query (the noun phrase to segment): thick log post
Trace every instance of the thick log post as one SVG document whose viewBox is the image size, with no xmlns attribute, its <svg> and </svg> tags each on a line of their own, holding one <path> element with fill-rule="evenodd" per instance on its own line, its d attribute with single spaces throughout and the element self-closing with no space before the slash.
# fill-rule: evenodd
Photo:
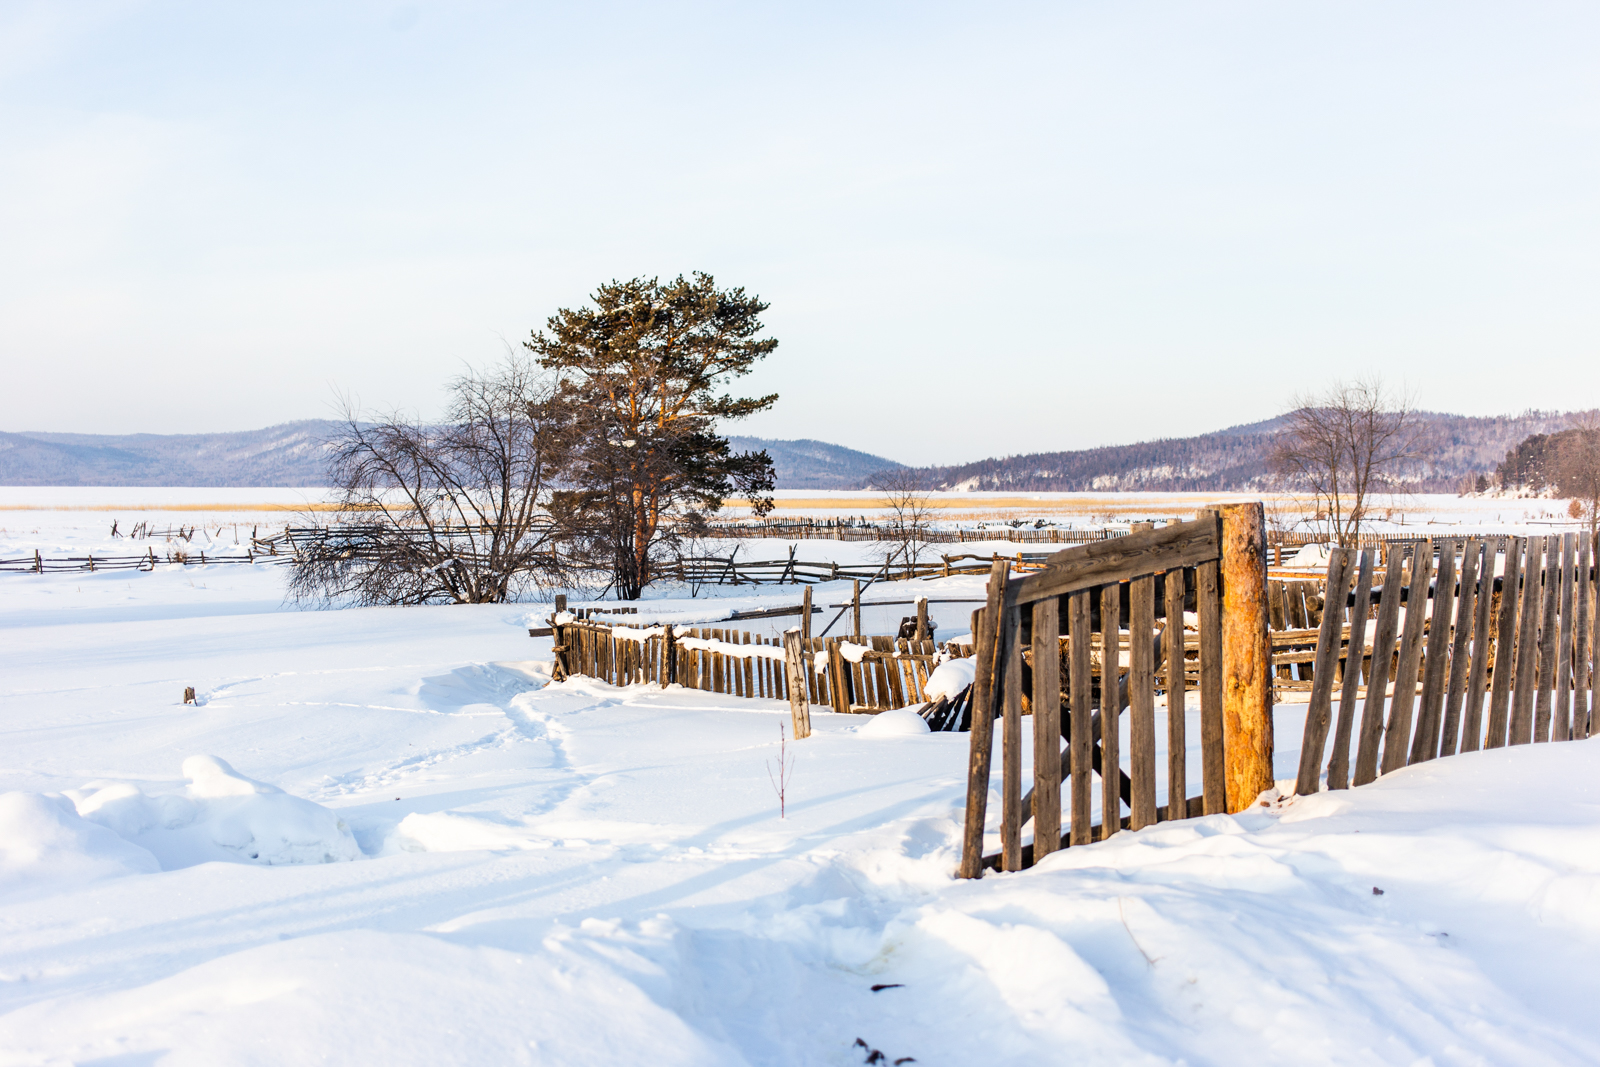
<svg viewBox="0 0 1600 1067">
<path fill-rule="evenodd" d="M 799 740 L 808 737 L 811 732 L 802 636 L 800 628 L 790 628 L 783 634 L 783 641 L 788 679 L 788 696 L 791 707 L 794 739 Z"/>
<path fill-rule="evenodd" d="M 1267 562 L 1263 503 L 1222 505 L 1222 584 L 1223 726 L 1226 808 L 1231 813 L 1247 809 L 1261 792 L 1273 787 L 1273 736 L 1270 635 L 1267 594 Z"/>
</svg>

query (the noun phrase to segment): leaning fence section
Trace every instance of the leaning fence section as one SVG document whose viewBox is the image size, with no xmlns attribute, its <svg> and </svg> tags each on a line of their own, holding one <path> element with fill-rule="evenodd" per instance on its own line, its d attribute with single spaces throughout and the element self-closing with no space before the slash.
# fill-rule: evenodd
<svg viewBox="0 0 1600 1067">
<path fill-rule="evenodd" d="M 977 623 L 971 740 L 961 876 L 978 878 L 986 866 L 1018 871 L 1060 848 L 1086 843 L 1163 820 L 1226 810 L 1223 720 L 1222 516 L 1206 511 L 1196 521 L 1138 530 L 1123 539 L 1061 550 L 1038 573 L 1012 578 L 1004 561 L 993 564 L 986 605 Z M 1180 707 L 1192 681 L 1199 684 L 1202 761 L 1201 793 L 1189 796 L 1185 715 L 1167 715 L 1167 767 L 1157 766 L 1155 697 L 1164 688 L 1169 705 Z M 989 857 L 983 853 L 997 716 L 1001 769 L 1000 853 Z M 1021 718 L 1026 702 L 1033 714 L 1033 788 L 1023 791 Z M 1260 571 L 1255 605 L 1262 609 L 1258 636 L 1265 638 L 1265 555 L 1257 508 L 1255 563 Z M 1129 712 L 1129 771 L 1122 772 L 1120 716 Z M 1184 619 L 1193 610 L 1196 660 L 1190 663 Z M 1157 808 L 1158 778 L 1165 776 L 1169 803 Z M 1094 784 L 1099 779 L 1101 822 L 1093 824 Z M 1260 684 L 1265 685 L 1267 656 L 1261 656 Z M 1024 830 L 1032 822 L 1032 844 L 1024 845 Z M 1097 647 L 1103 669 L 1093 670 Z"/>
<path fill-rule="evenodd" d="M 1480 748 L 1585 738 L 1595 731 L 1594 671 L 1600 660 L 1600 629 L 1595 620 L 1597 547 L 1591 537 L 1568 535 L 1427 541 L 1412 546 L 1390 545 L 1381 561 L 1377 549 L 1333 551 L 1327 575 L 1328 603 L 1320 629 L 1297 783 L 1299 793 L 1316 792 L 1324 778 L 1330 790 L 1362 785 L 1401 767 Z"/>
</svg>

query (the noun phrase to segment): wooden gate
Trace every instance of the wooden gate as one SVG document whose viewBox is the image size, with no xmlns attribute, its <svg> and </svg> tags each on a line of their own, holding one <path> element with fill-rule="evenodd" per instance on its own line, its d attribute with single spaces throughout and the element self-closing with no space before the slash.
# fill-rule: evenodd
<svg viewBox="0 0 1600 1067">
<path fill-rule="evenodd" d="M 1057 849 L 1109 837 L 1125 826 L 1136 829 L 1164 820 L 1225 811 L 1245 807 L 1271 782 L 1271 656 L 1266 589 L 1266 544 L 1260 503 L 1203 511 L 1195 521 L 1137 530 L 1125 538 L 1068 548 L 1049 557 L 1045 570 L 1010 579 L 1005 561 L 995 561 L 976 635 L 976 671 L 961 877 L 980 877 L 985 866 L 1017 871 Z M 1187 608 L 1197 615 L 1202 773 L 1202 793 L 1189 798 L 1186 776 L 1185 665 L 1182 619 Z M 982 854 L 996 714 L 1002 720 L 1001 852 L 988 858 Z M 1168 701 L 1167 805 L 1157 808 L 1155 697 L 1163 689 Z M 1026 797 L 1021 790 L 1023 699 L 1032 696 L 1034 786 Z M 1130 712 L 1129 774 L 1121 771 L 1120 714 Z M 1093 775 L 1102 771 L 1102 821 L 1091 824 Z M 1070 783 L 1067 835 L 1062 834 L 1062 783 Z M 1101 659 L 1098 686 L 1091 657 L 1097 629 Z M 1021 834 L 1029 818 L 1034 826 L 1032 847 L 1024 847 Z M 1124 609 L 1128 620 L 1126 671 L 1122 667 Z"/>
</svg>

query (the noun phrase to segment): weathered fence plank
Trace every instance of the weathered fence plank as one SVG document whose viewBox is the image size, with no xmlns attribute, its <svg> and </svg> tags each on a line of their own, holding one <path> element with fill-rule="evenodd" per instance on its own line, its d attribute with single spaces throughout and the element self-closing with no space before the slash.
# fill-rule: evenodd
<svg viewBox="0 0 1600 1067">
<path fill-rule="evenodd" d="M 1311 697 L 1307 712 L 1296 789 L 1303 796 L 1319 791 L 1323 755 L 1330 726 L 1332 693 L 1339 653 L 1350 553 L 1349 549 L 1335 548 L 1331 554 L 1328 576 L 1327 605 L 1323 611 L 1313 672 Z M 1355 653 L 1359 664 L 1359 649 Z"/>
<path fill-rule="evenodd" d="M 1349 787 L 1350 753 L 1355 710 L 1363 671 L 1365 644 L 1377 548 L 1362 550 L 1354 597 L 1337 723 L 1334 732 L 1333 753 L 1328 765 L 1327 777 L 1329 790 Z M 1325 613 L 1335 601 L 1331 588 L 1325 600 Z M 1343 599 L 1337 601 L 1342 611 Z"/>
<path fill-rule="evenodd" d="M 1130 828 L 1136 831 L 1157 821 L 1156 798 L 1154 637 L 1155 623 L 1155 580 L 1152 575 L 1132 579 L 1130 586 L 1130 670 L 1127 690 L 1129 698 L 1131 801 L 1130 808 Z M 1178 632 L 1180 655 L 1182 645 L 1180 628 Z"/>
<path fill-rule="evenodd" d="M 1451 649 L 1442 734 L 1439 746 L 1439 753 L 1447 756 L 1457 753 L 1461 721 L 1462 704 L 1467 694 L 1467 686 L 1478 594 L 1479 563 L 1484 550 L 1482 542 L 1475 539 L 1466 541 L 1462 559 L 1453 641 Z"/>
<path fill-rule="evenodd" d="M 1359 786 L 1371 782 L 1377 777 L 1386 706 L 1386 691 L 1393 672 L 1392 663 L 1396 652 L 1395 643 L 1403 591 L 1405 546 L 1396 544 L 1386 547 L 1385 579 L 1381 590 L 1366 698 L 1364 704 L 1353 785 Z"/>
<path fill-rule="evenodd" d="M 1499 552 L 1508 544 L 1502 539 L 1485 541 L 1471 644 L 1471 662 L 1463 720 L 1460 750 L 1464 752 L 1479 750 L 1482 742 L 1484 722 L 1484 705 L 1489 669 L 1495 655 L 1494 610 L 1496 600 L 1495 589 L 1495 571 Z"/>
<path fill-rule="evenodd" d="M 1123 581 L 1150 572 L 1150 560 L 1162 560 L 1167 566 L 1188 565 L 1217 557 L 1220 529 L 1212 522 L 1199 522 L 1179 523 L 1110 540 L 1076 546 L 1046 557 L 1047 568 L 1023 578 L 1008 596 L 1008 603 L 1025 604 L 1036 600 Z"/>
<path fill-rule="evenodd" d="M 1550 739 L 1553 705 L 1553 692 L 1559 648 L 1557 613 L 1560 577 L 1560 536 L 1552 536 L 1546 539 L 1546 562 L 1543 574 L 1544 583 L 1538 644 L 1539 652 L 1539 673 L 1534 730 L 1534 742 L 1545 742 Z"/>
<path fill-rule="evenodd" d="M 1120 752 L 1120 703 L 1118 696 L 1121 651 L 1120 640 L 1120 584 L 1112 583 L 1100 587 L 1099 600 L 1101 617 L 1102 663 L 1100 692 L 1102 780 L 1102 836 L 1107 839 L 1121 829 Z"/>
<path fill-rule="evenodd" d="M 1034 753 L 1034 778 L 1032 815 L 1034 827 L 1034 862 L 1059 848 L 1061 833 L 1061 720 L 1059 599 L 1048 598 L 1032 604 L 1032 698 Z"/>
<path fill-rule="evenodd" d="M 1186 685 L 1184 609 L 1186 589 L 1186 570 L 1179 566 L 1166 570 L 1164 579 L 1165 623 L 1163 646 L 1166 664 L 1166 696 L 1168 739 L 1168 818 L 1183 818 L 1187 793 L 1186 770 L 1187 743 L 1186 738 Z"/>
<path fill-rule="evenodd" d="M 1580 536 L 1576 572 L 1577 586 L 1575 604 L 1575 621 L 1573 738 L 1584 739 L 1591 735 L 1592 726 L 1589 709 L 1591 656 L 1590 617 L 1592 608 L 1591 543 L 1587 536 Z"/>
<path fill-rule="evenodd" d="M 1070 802 L 1070 843 L 1074 846 L 1090 842 L 1091 820 L 1092 756 L 1092 677 L 1090 628 L 1091 624 L 1090 591 L 1081 589 L 1069 595 L 1069 745 L 1071 757 Z"/>
<path fill-rule="evenodd" d="M 1541 586 L 1545 540 L 1541 535 L 1527 538 L 1527 549 L 1522 568 L 1522 587 L 1519 606 L 1520 617 L 1516 643 L 1515 690 L 1512 703 L 1509 743 L 1513 745 L 1532 743 L 1534 733 L 1534 701 L 1538 681 L 1537 642 L 1541 610 Z"/>
<path fill-rule="evenodd" d="M 1225 813 L 1226 809 L 1223 710 L 1223 654 L 1220 562 L 1213 559 L 1196 567 L 1197 602 L 1200 634 L 1200 691 L 1203 807 L 1205 814 Z"/>
<path fill-rule="evenodd" d="M 1576 551 L 1576 535 L 1570 533 L 1562 535 L 1562 548 L 1560 578 L 1558 653 L 1556 659 L 1556 686 L 1551 735 L 1551 740 L 1569 740 L 1572 736 L 1572 716 L 1573 622 Z"/>
<path fill-rule="evenodd" d="M 1456 543 L 1448 540 L 1439 545 L 1440 557 L 1427 638 L 1423 679 L 1416 731 L 1412 741 L 1408 762 L 1413 764 L 1434 759 L 1438 752 L 1442 705 L 1451 637 L 1451 617 L 1454 604 Z"/>
<path fill-rule="evenodd" d="M 788 694 L 791 710 L 793 734 L 797 740 L 809 737 L 811 732 L 808 695 L 804 683 L 804 670 L 802 660 L 804 656 L 802 631 L 798 628 L 791 628 L 784 633 L 783 642 L 788 679 Z"/>
<path fill-rule="evenodd" d="M 1418 545 L 1413 554 L 1407 585 L 1408 589 L 1404 625 L 1384 741 L 1382 772 L 1389 773 L 1405 765 L 1409 753 L 1428 606 L 1427 593 L 1432 572 L 1433 546 L 1430 539 Z"/>
<path fill-rule="evenodd" d="M 982 848 L 985 825 L 992 753 L 992 739 L 996 657 L 1002 625 L 1001 609 L 1005 599 L 1009 563 L 998 559 L 992 564 L 987 593 L 987 604 L 974 632 L 977 662 L 971 700 L 971 728 L 969 742 L 969 766 L 964 828 L 963 857 L 959 873 L 962 878 L 979 878 L 982 874 Z"/>
<path fill-rule="evenodd" d="M 1017 871 L 1022 869 L 1021 746 L 1021 703 L 1022 655 L 1020 635 L 1020 608 L 1004 610 L 1002 711 L 1003 717 L 1002 764 L 1002 870 Z"/>
<path fill-rule="evenodd" d="M 1513 537 L 1505 545 L 1504 567 L 1500 585 L 1498 622 L 1493 657 L 1489 722 L 1485 742 L 1485 748 L 1499 748 L 1508 744 L 1513 687 L 1516 673 L 1515 650 L 1519 632 L 1519 586 L 1527 545 L 1526 539 Z"/>
</svg>

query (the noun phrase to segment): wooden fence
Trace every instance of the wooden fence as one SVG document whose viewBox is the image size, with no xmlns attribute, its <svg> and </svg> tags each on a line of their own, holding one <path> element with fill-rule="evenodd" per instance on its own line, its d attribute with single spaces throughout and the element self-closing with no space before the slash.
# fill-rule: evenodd
<svg viewBox="0 0 1600 1067">
<path fill-rule="evenodd" d="M 157 566 L 170 565 L 253 564 L 259 563 L 274 564 L 293 562 L 291 556 L 256 550 L 252 547 L 241 553 L 219 553 L 168 547 L 160 556 L 149 548 L 144 554 L 113 556 L 88 553 L 83 556 L 61 557 L 43 557 L 37 550 L 33 556 L 0 560 L 0 572 L 29 573 L 89 572 L 127 570 L 153 571 Z"/>
<path fill-rule="evenodd" d="M 1061 550 L 1039 572 L 1012 579 L 1004 562 L 995 563 L 978 629 L 961 877 L 976 878 L 988 867 L 1017 871 L 1059 848 L 1082 844 L 1166 820 L 1244 808 L 1271 782 L 1271 642 L 1263 507 L 1260 503 L 1202 510 L 1196 521 L 1136 530 L 1126 538 Z M 1191 679 L 1199 683 L 1201 788 L 1196 796 L 1188 795 L 1186 716 L 1169 713 L 1166 768 L 1157 766 L 1154 709 L 1156 692 L 1166 690 L 1169 707 L 1182 707 Z M 983 855 L 996 716 L 1001 721 L 1001 805 L 999 854 Z M 1026 700 L 1033 710 L 1033 783 L 1023 794 L 1020 722 Z M 1197 622 L 1193 673 L 1178 621 L 1192 606 Z M 1129 710 L 1129 771 L 1121 771 L 1120 715 Z M 1093 779 L 1101 769 L 1101 823 L 1092 823 Z M 1122 661 L 1123 612 L 1127 611 L 1127 671 L 1109 669 Z M 1169 802 L 1156 804 L 1158 777 L 1165 773 Z M 1092 660 L 1097 638 L 1105 668 L 1097 679 Z M 1032 845 L 1022 844 L 1027 822 L 1034 826 Z M 1069 830 L 1062 834 L 1063 801 Z"/>
<path fill-rule="evenodd" d="M 1326 588 L 1350 593 L 1331 596 L 1320 627 L 1297 786 L 1299 793 L 1317 792 L 1324 774 L 1330 790 L 1366 784 L 1382 773 L 1459 752 L 1521 744 L 1586 738 L 1595 730 L 1594 683 L 1600 656 L 1600 628 L 1595 621 L 1597 547 L 1589 537 L 1572 535 L 1429 541 L 1412 546 L 1389 546 L 1375 611 L 1371 607 L 1378 561 L 1377 549 L 1334 551 L 1330 559 Z M 1337 719 L 1333 715 L 1333 693 L 1339 690 Z M 1324 763 L 1330 729 L 1334 740 Z"/>
<path fill-rule="evenodd" d="M 1068 545 L 1099 542 L 1128 535 L 1126 530 L 1065 528 L 1021 523 L 1015 526 L 964 528 L 918 527 L 910 530 L 887 523 L 872 523 L 851 519 L 839 520 L 804 517 L 740 520 L 712 525 L 711 537 L 728 539 L 775 538 L 791 540 L 900 541 L 910 538 L 929 544 L 1005 541 L 1018 543 Z M 1275 565 L 1280 562 L 1283 554 L 1309 544 L 1328 544 L 1332 539 L 1327 533 L 1298 530 L 1268 530 L 1265 537 Z M 1368 532 L 1359 534 L 1356 547 L 1380 547 L 1392 544 L 1412 544 L 1427 539 L 1428 534 L 1399 532 L 1383 533 Z M 1493 536 L 1462 531 L 1457 538 Z"/>
<path fill-rule="evenodd" d="M 996 541 L 1024 543 L 1069 544 L 1095 542 L 1123 536 L 1123 530 L 1079 529 L 1027 525 L 973 528 L 901 527 L 891 523 L 869 523 L 851 520 L 821 520 L 809 518 L 785 518 L 718 523 L 711 527 L 710 537 L 731 539 L 770 538 L 793 540 L 823 539 L 849 542 L 918 540 L 923 543 L 938 544 Z"/>
<path fill-rule="evenodd" d="M 788 699 L 790 667 L 781 638 L 768 640 L 745 631 L 712 627 L 641 626 L 557 615 L 554 626 L 555 680 L 581 675 L 621 686 L 639 683 L 682 686 L 739 698 Z M 858 638 L 804 637 L 799 645 L 801 679 L 808 703 L 850 713 L 868 713 L 926 703 L 925 685 L 941 649 L 934 641 L 873 636 Z M 948 643 L 942 650 L 948 655 L 971 651 Z"/>
<path fill-rule="evenodd" d="M 686 558 L 668 566 L 668 572 L 680 581 L 695 584 L 759 585 L 764 584 L 800 584 L 852 579 L 876 581 L 947 577 L 963 574 L 987 574 L 997 554 L 941 554 L 937 558 L 908 563 L 851 565 L 834 562 L 810 562 L 799 559 L 793 554 L 782 560 L 740 561 L 734 556 Z M 1046 554 L 1019 553 L 1011 558 L 1015 569 L 1026 570 L 1043 566 Z"/>
</svg>

